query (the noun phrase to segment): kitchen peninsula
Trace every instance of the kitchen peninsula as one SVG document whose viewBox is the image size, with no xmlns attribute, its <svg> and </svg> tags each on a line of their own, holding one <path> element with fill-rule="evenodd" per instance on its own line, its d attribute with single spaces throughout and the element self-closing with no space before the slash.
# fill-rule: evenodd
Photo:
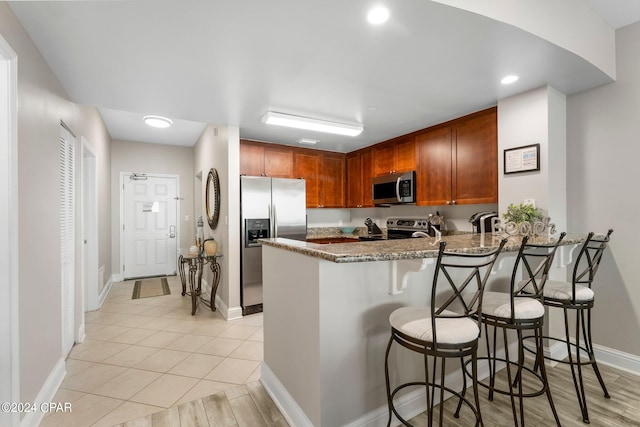
<svg viewBox="0 0 640 427">
<path fill-rule="evenodd" d="M 402 306 L 427 304 L 438 250 L 434 238 L 422 238 L 331 244 L 320 244 L 277 238 L 263 240 L 264 343 L 263 384 L 292 425 L 305 426 L 385 425 L 387 417 L 384 374 L 384 355 L 390 332 L 388 317 L 393 310 Z M 443 237 L 450 251 L 473 253 L 487 252 L 499 244 L 501 237 L 466 233 Z M 401 351 L 395 346 L 391 355 L 393 362 L 391 374 L 393 383 L 423 376 L 423 361 L 419 355 Z M 492 289 L 506 290 L 521 239 L 511 236 L 490 280 Z M 399 398 L 397 407 L 405 414 L 417 414 L 425 410 L 424 390 L 415 390 Z M 572 249 L 585 240 L 586 234 L 569 234 L 564 240 L 556 258 L 561 266 L 569 264 Z M 536 244 L 552 243 L 554 237 L 542 236 L 532 239 Z M 446 380 L 462 380 L 459 374 Z"/>
</svg>

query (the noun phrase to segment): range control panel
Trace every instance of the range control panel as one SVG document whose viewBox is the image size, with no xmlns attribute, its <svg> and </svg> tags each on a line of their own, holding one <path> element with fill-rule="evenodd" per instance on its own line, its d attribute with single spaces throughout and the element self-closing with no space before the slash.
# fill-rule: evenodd
<svg viewBox="0 0 640 427">
<path fill-rule="evenodd" d="M 429 230 L 429 220 L 425 218 L 388 218 L 386 223 L 388 229 L 398 229 L 419 231 L 422 230 Z"/>
</svg>

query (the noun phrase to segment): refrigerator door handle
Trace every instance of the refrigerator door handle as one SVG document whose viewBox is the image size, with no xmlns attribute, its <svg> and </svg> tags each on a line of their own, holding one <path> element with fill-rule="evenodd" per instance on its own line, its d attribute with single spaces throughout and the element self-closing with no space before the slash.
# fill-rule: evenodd
<svg viewBox="0 0 640 427">
<path fill-rule="evenodd" d="M 268 204 L 269 225 L 269 238 L 273 237 L 273 211 L 272 204 Z"/>
<path fill-rule="evenodd" d="M 276 205 L 274 204 L 272 205 L 273 215 L 273 222 L 274 236 L 272 236 L 276 238 L 278 237 L 277 218 Z"/>
</svg>

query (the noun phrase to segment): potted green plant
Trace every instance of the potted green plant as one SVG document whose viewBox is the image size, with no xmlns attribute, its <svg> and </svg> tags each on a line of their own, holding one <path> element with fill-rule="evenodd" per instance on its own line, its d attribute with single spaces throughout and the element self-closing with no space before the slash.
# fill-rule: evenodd
<svg viewBox="0 0 640 427">
<path fill-rule="evenodd" d="M 505 229 L 508 232 L 518 231 L 522 234 L 529 234 L 533 232 L 534 228 L 534 223 L 543 221 L 544 215 L 540 209 L 531 204 L 522 204 L 516 205 L 512 203 L 508 207 L 506 212 L 502 214 L 502 216 L 506 222 Z M 508 223 L 514 223 L 512 225 Z"/>
</svg>

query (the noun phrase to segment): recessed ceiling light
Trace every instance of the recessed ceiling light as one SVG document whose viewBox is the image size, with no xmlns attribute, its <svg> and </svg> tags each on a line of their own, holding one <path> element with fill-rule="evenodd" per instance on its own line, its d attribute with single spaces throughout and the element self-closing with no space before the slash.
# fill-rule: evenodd
<svg viewBox="0 0 640 427">
<path fill-rule="evenodd" d="M 315 145 L 320 141 L 316 139 L 305 138 L 301 138 L 296 141 L 300 144 L 309 145 Z"/>
<path fill-rule="evenodd" d="M 145 116 L 143 119 L 146 124 L 153 127 L 160 128 L 167 128 L 171 126 L 173 122 L 169 119 L 164 117 L 159 116 L 155 116 L 149 115 L 150 116 Z"/>
<path fill-rule="evenodd" d="M 501 81 L 502 84 L 510 84 L 516 82 L 519 78 L 518 76 L 514 75 L 507 75 L 509 76 L 505 76 Z"/>
<path fill-rule="evenodd" d="M 268 124 L 295 128 L 342 135 L 352 136 L 356 136 L 363 132 L 363 127 L 360 125 L 356 125 L 333 122 L 298 116 L 291 115 L 269 111 L 267 111 L 262 118 L 262 122 Z"/>
<path fill-rule="evenodd" d="M 389 12 L 387 8 L 381 7 L 377 7 L 371 10 L 370 10 L 367 16 L 368 21 L 372 24 L 377 25 L 381 24 L 387 21 L 389 17 Z"/>
</svg>

